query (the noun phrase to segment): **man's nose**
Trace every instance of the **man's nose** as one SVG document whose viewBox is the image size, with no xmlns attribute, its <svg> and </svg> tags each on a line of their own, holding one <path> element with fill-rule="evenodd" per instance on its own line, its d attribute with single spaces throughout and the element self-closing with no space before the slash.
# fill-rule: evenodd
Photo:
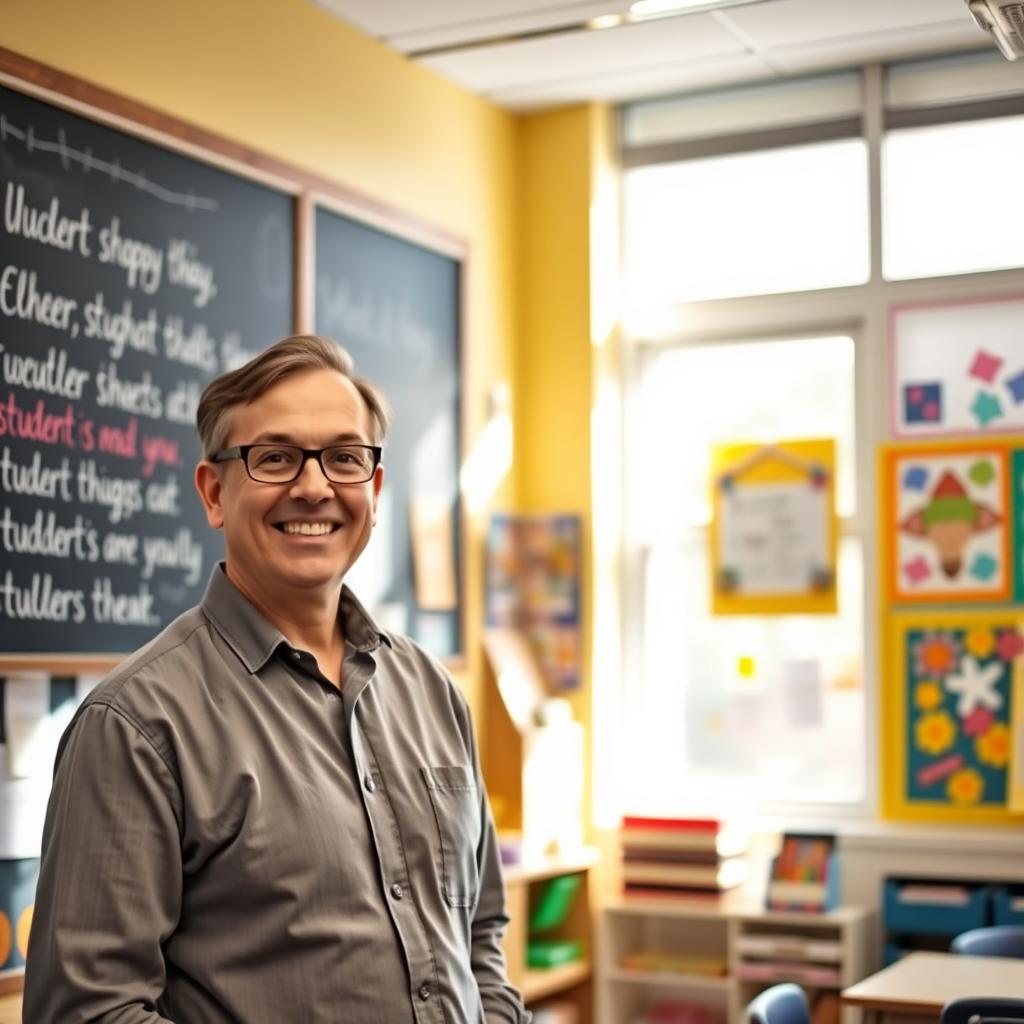
<svg viewBox="0 0 1024 1024">
<path fill-rule="evenodd" d="M 297 478 L 293 481 L 291 490 L 293 494 L 306 500 L 326 500 L 334 494 L 330 484 L 325 475 L 317 458 L 308 455 L 304 461 Z"/>
</svg>

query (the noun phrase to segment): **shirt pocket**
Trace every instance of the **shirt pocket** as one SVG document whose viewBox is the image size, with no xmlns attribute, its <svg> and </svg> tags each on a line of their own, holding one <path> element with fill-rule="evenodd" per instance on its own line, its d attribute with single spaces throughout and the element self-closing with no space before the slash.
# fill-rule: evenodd
<svg viewBox="0 0 1024 1024">
<path fill-rule="evenodd" d="M 473 907 L 477 902 L 479 886 L 477 855 L 481 827 L 478 789 L 472 771 L 464 766 L 423 766 L 421 769 L 430 799 L 438 831 L 441 857 L 441 876 L 444 895 L 450 907 Z"/>
</svg>

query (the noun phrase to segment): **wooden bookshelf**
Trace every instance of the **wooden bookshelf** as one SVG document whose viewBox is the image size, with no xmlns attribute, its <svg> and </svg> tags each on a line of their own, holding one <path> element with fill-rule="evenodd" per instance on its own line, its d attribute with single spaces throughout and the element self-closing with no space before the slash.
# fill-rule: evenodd
<svg viewBox="0 0 1024 1024">
<path fill-rule="evenodd" d="M 593 888 L 590 883 L 590 872 L 596 860 L 596 852 L 585 848 L 576 855 L 546 859 L 528 864 L 506 867 L 505 872 L 510 923 L 504 942 L 510 982 L 520 990 L 526 1003 L 534 1009 L 552 996 L 564 999 L 576 1005 L 581 1024 L 588 1024 L 592 1019 L 592 986 L 593 964 L 592 954 Z M 583 956 L 580 961 L 542 969 L 526 967 L 526 954 L 530 915 L 549 879 L 570 874 L 582 874 L 582 882 L 564 922 L 550 936 L 556 938 L 576 939 L 583 944 Z"/>
</svg>

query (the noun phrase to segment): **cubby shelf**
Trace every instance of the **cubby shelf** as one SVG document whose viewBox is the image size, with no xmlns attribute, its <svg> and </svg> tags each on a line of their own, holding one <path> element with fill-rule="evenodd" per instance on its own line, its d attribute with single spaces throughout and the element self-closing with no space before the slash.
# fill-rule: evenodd
<svg viewBox="0 0 1024 1024">
<path fill-rule="evenodd" d="M 504 943 L 509 979 L 521 992 L 527 1004 L 532 1006 L 555 995 L 576 1005 L 581 1024 L 588 1024 L 592 1017 L 592 922 L 590 872 L 596 860 L 596 852 L 588 848 L 570 856 L 547 858 L 539 862 L 505 867 L 509 923 Z M 526 967 L 526 953 L 530 916 L 547 882 L 554 878 L 574 874 L 582 875 L 581 883 L 563 923 L 547 937 L 579 940 L 584 955 L 580 961 L 542 969 Z"/>
<path fill-rule="evenodd" d="M 870 973 L 869 948 L 873 914 L 867 909 L 845 907 L 822 914 L 766 911 L 743 894 L 730 894 L 715 902 L 704 900 L 623 898 L 604 907 L 600 915 L 599 950 L 596 973 L 598 1024 L 616 1024 L 640 1018 L 645 1007 L 655 999 L 682 998 L 711 1008 L 725 1024 L 741 1024 L 744 1006 L 760 991 L 776 981 L 795 980 L 811 994 L 833 993 Z M 649 949 L 685 956 L 722 958 L 725 975 L 639 970 L 622 966 L 623 957 Z M 834 980 L 811 981 L 806 976 L 811 964 L 825 964 L 839 976 Z M 771 974 L 771 978 L 744 978 L 740 976 L 745 962 Z M 843 1010 L 843 1024 L 857 1024 L 857 1012 Z M 773 947 L 777 947 L 778 964 L 772 964 Z"/>
</svg>

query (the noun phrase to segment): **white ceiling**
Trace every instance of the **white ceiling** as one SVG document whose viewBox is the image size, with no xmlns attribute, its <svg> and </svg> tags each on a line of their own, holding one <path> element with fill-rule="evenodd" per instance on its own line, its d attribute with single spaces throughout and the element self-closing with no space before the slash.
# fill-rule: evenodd
<svg viewBox="0 0 1024 1024">
<path fill-rule="evenodd" d="M 539 0 L 312 0 L 316 5 L 442 75 L 508 109 L 521 110 L 594 99 L 611 101 L 753 80 L 775 78 L 893 58 L 991 46 L 991 39 L 976 27 L 963 0 L 764 0 L 711 12 L 689 14 L 601 30 L 584 29 L 589 18 L 626 12 L 630 0 L 543 3 Z"/>
</svg>

